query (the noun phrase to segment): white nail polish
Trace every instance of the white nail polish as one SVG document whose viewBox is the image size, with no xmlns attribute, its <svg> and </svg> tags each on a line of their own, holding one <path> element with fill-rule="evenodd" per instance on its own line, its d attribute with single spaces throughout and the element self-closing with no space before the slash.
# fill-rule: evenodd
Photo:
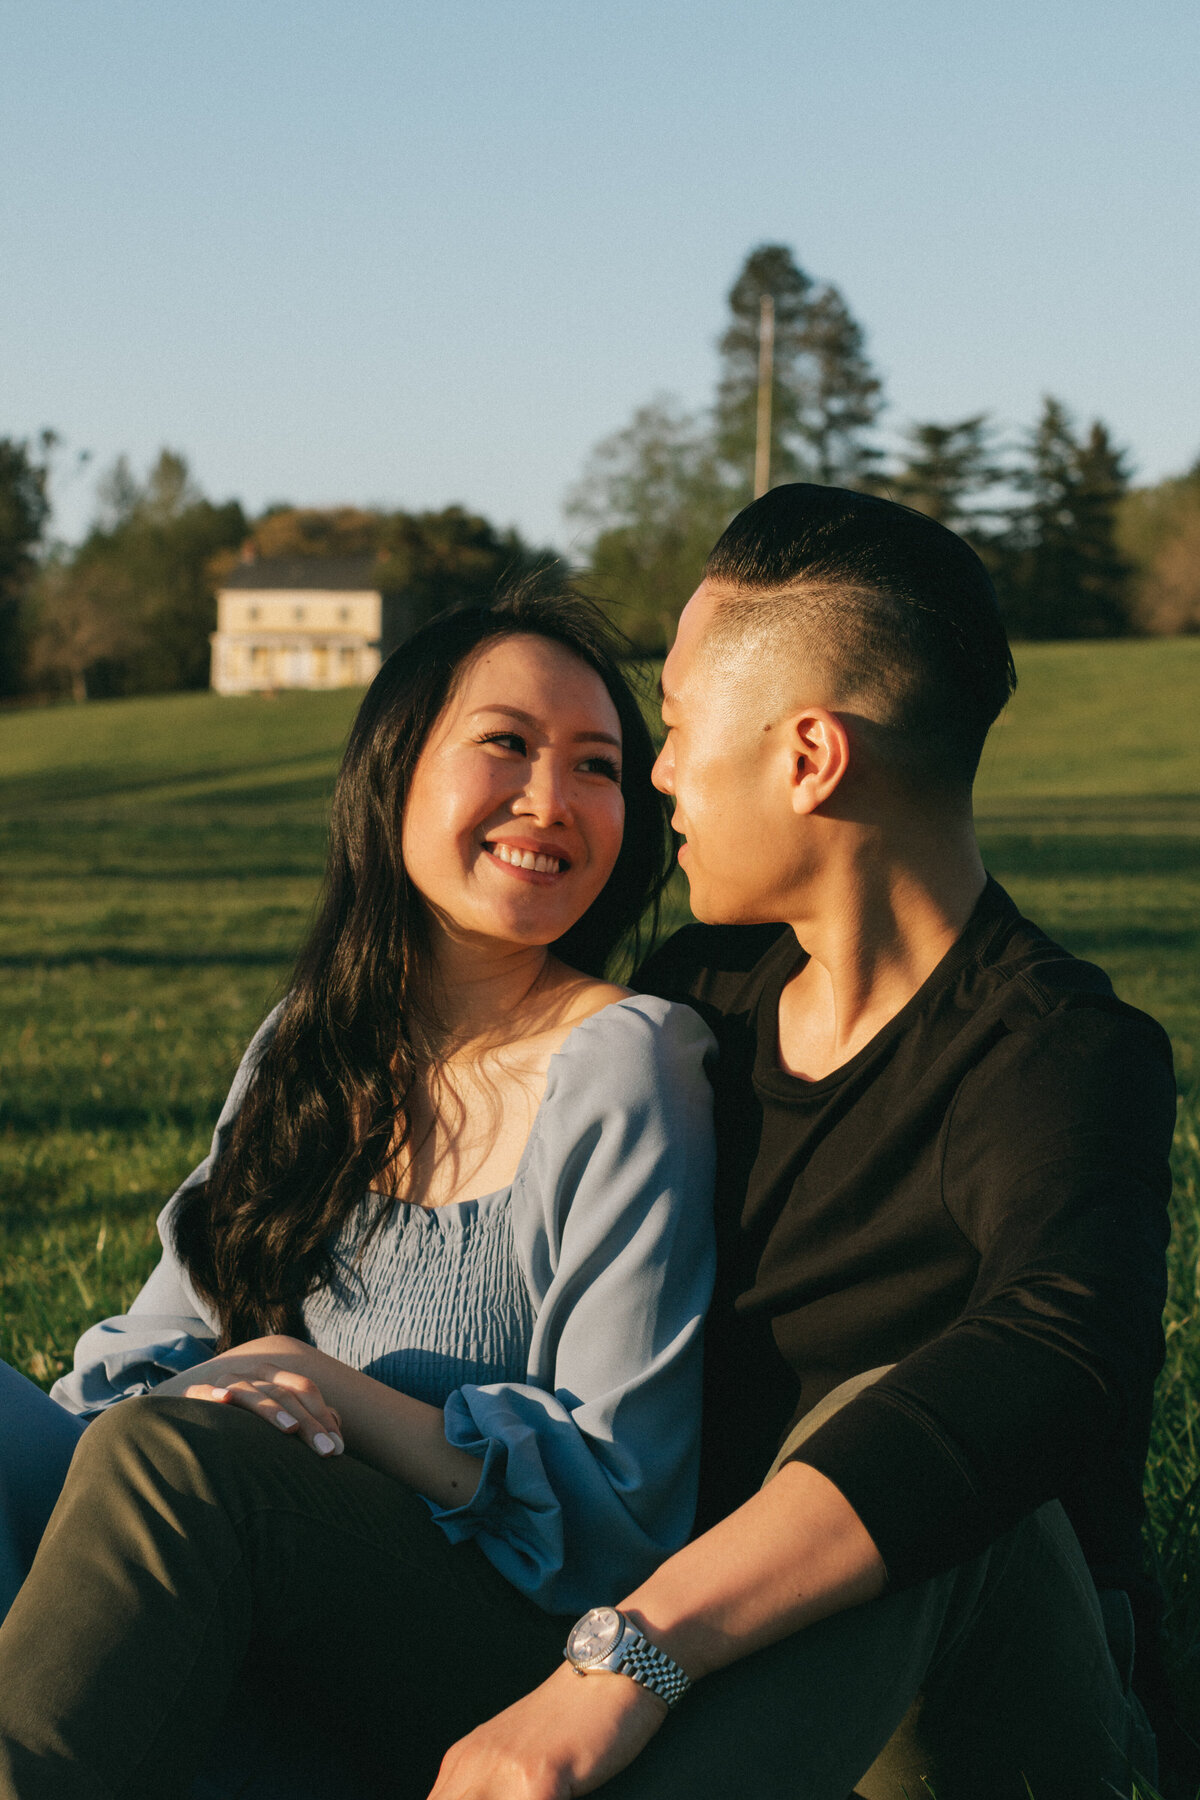
<svg viewBox="0 0 1200 1800">
<path fill-rule="evenodd" d="M 281 1428 L 287 1430 L 296 1426 L 298 1422 L 295 1417 L 285 1410 L 281 1410 L 277 1412 L 277 1422 Z"/>
<path fill-rule="evenodd" d="M 339 1454 L 344 1453 L 345 1446 L 344 1441 L 339 1433 L 332 1431 L 329 1435 L 334 1443 L 335 1451 Z"/>
<path fill-rule="evenodd" d="M 223 1401 L 227 1396 L 229 1392 L 229 1388 L 217 1386 L 210 1389 L 213 1401 Z"/>
<path fill-rule="evenodd" d="M 313 1446 L 321 1456 L 325 1456 L 335 1453 L 338 1447 L 333 1438 L 321 1431 L 313 1438 Z"/>
</svg>

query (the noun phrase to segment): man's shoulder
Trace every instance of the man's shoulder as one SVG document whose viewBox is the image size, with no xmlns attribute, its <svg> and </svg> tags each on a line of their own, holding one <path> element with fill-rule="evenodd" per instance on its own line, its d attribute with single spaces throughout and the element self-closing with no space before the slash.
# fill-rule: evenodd
<svg viewBox="0 0 1200 1800">
<path fill-rule="evenodd" d="M 795 940 L 786 925 L 724 926 L 690 924 L 679 929 L 645 961 L 632 979 L 637 990 L 714 1009 L 719 1015 L 752 1008 L 768 968 L 773 962 L 772 952 L 795 952 Z M 781 940 L 791 938 L 790 947 Z"/>
<path fill-rule="evenodd" d="M 1097 1027 L 1103 1018 L 1102 1036 L 1109 1037 L 1128 1033 L 1170 1056 L 1169 1039 L 1159 1023 L 1118 996 L 1107 973 L 1098 965 L 1070 951 L 1017 909 L 1003 890 L 995 889 L 998 899 L 996 929 L 986 935 L 976 958 L 976 978 L 1000 1010 L 1009 1031 L 1050 1029 L 1073 1015 L 1086 1014 Z"/>
</svg>

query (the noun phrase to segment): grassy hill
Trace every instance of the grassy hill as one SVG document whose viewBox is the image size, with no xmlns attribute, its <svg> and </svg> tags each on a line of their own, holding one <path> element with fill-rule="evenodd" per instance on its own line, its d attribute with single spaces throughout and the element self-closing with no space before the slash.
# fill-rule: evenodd
<svg viewBox="0 0 1200 1800">
<path fill-rule="evenodd" d="M 283 981 L 319 881 L 328 795 L 357 694 L 231 699 L 192 694 L 0 715 L 0 1353 L 46 1384 L 62 1369 L 84 1324 L 125 1306 L 155 1259 L 154 1214 L 185 1171 L 202 1156 L 237 1056 Z M 1173 1035 L 1183 1095 L 1177 1146 L 1177 1218 L 1168 1342 L 1148 1492 L 1169 1593 L 1174 1659 L 1200 1704 L 1200 1274 L 1200 639 L 1121 644 L 1023 646 L 1018 655 L 1021 688 L 989 744 L 980 779 L 980 824 L 988 865 L 1024 908 L 1071 948 L 1104 964 L 1125 996 L 1158 1016 Z"/>
</svg>

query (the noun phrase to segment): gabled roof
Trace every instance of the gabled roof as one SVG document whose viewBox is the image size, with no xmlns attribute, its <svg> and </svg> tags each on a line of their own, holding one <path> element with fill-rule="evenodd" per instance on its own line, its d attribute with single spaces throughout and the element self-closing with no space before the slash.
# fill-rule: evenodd
<svg viewBox="0 0 1200 1800">
<path fill-rule="evenodd" d="M 334 558 L 312 557 L 268 558 L 240 564 L 218 584 L 223 589 L 277 590 L 378 591 L 376 560 L 371 554 L 357 557 Z"/>
</svg>

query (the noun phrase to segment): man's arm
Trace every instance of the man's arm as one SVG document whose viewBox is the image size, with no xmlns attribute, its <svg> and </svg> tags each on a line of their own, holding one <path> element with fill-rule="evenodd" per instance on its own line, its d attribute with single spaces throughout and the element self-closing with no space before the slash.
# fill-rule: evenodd
<svg viewBox="0 0 1200 1800">
<path fill-rule="evenodd" d="M 621 1603 L 621 1609 L 694 1680 L 830 1614 L 877 1597 L 887 1583 L 883 1563 L 865 1529 L 836 1488 L 817 1469 L 789 1462 L 768 1485 L 723 1521 L 673 1556 Z M 667 1716 L 664 1703 L 623 1675 L 602 1673 L 580 1677 L 565 1665 L 542 1686 L 456 1744 L 446 1756 L 432 1800 L 564 1800 L 593 1791 L 635 1759 Z"/>
</svg>

